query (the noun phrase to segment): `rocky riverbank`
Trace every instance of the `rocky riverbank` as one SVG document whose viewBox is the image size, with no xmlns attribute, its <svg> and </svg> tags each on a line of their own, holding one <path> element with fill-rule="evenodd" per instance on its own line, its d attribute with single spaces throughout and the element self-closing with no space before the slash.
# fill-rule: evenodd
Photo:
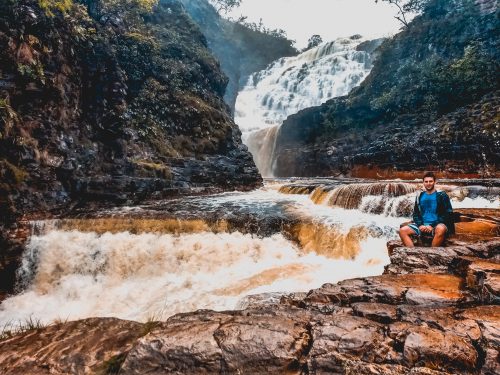
<svg viewBox="0 0 500 375">
<path fill-rule="evenodd" d="M 208 48 L 206 39 L 179 1 L 173 0 L 136 2 L 125 8 L 121 3 L 107 0 L 48 2 L 33 0 L 5 0 L 0 5 L 0 292 L 9 292 L 23 247 L 23 222 L 37 217 L 46 218 L 68 213 L 76 207 L 97 207 L 135 204 L 146 199 L 160 199 L 189 194 L 211 193 L 232 190 L 250 190 L 261 185 L 262 180 L 223 99 L 227 80 Z"/>
<path fill-rule="evenodd" d="M 71 322 L 58 322 L 45 327 L 27 326 L 23 332 L 15 334 L 4 332 L 0 345 L 0 370 L 5 374 L 56 374 L 73 373 L 128 374 L 161 373 L 184 374 L 242 374 L 286 373 L 291 374 L 493 374 L 499 373 L 500 279 L 500 238 L 469 243 L 454 239 L 444 248 L 415 247 L 409 250 L 396 241 L 387 243 L 391 261 L 383 275 L 342 281 L 336 285 L 327 284 L 306 293 L 263 295 L 250 296 L 240 303 L 242 310 L 219 312 L 204 310 L 174 316 L 163 322 L 149 321 L 145 324 L 110 318 L 94 318 Z"/>
</svg>

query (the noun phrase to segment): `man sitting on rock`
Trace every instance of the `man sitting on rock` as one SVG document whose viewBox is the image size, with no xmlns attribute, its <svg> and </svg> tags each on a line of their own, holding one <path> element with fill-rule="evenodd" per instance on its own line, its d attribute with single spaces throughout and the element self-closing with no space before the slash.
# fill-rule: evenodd
<svg viewBox="0 0 500 375">
<path fill-rule="evenodd" d="M 435 247 L 443 244 L 446 236 L 455 232 L 452 207 L 448 195 L 443 191 L 438 191 L 435 189 L 436 177 L 432 172 L 427 172 L 423 178 L 423 184 L 424 190 L 418 194 L 415 203 L 412 223 L 402 226 L 399 231 L 400 238 L 405 246 L 413 248 L 414 244 L 411 235 L 416 235 L 420 237 L 426 237 L 433 240 L 431 246 Z"/>
</svg>

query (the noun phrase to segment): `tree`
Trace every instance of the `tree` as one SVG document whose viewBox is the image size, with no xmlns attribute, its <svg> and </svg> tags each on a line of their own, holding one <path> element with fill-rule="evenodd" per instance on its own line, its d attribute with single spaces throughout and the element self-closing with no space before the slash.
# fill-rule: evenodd
<svg viewBox="0 0 500 375">
<path fill-rule="evenodd" d="M 308 43 L 306 48 L 303 50 L 308 50 L 317 46 L 324 42 L 321 36 L 317 34 L 313 34 L 308 40 Z"/>
<path fill-rule="evenodd" d="M 239 6 L 241 4 L 242 0 L 210 0 L 210 1 L 214 6 L 219 14 L 223 12 L 224 13 L 226 14 L 234 8 Z"/>
<path fill-rule="evenodd" d="M 408 26 L 407 15 L 410 13 L 421 13 L 429 1 L 430 0 L 375 0 L 376 3 L 383 1 L 393 5 L 398 8 L 398 12 L 395 18 L 401 22 L 406 27 Z"/>
</svg>

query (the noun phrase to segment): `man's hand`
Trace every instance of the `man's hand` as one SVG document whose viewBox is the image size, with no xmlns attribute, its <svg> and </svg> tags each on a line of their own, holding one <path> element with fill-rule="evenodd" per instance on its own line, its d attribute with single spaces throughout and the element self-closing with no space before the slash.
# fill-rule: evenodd
<svg viewBox="0 0 500 375">
<path fill-rule="evenodd" d="M 424 233 L 431 233 L 433 229 L 432 226 L 427 226 L 421 225 L 419 228 L 420 231 Z"/>
</svg>

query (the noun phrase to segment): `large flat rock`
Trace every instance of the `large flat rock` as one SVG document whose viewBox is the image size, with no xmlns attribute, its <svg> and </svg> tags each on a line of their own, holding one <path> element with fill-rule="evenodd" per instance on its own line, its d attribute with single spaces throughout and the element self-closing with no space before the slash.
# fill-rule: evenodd
<svg viewBox="0 0 500 375">
<path fill-rule="evenodd" d="M 111 318 L 93 318 L 83 320 L 51 325 L 45 328 L 31 329 L 19 335 L 0 341 L 0 373 L 5 375 L 76 374 L 95 374 L 99 372 L 105 373 L 119 365 L 138 337 L 144 335 L 147 326 L 139 323 Z"/>
</svg>

